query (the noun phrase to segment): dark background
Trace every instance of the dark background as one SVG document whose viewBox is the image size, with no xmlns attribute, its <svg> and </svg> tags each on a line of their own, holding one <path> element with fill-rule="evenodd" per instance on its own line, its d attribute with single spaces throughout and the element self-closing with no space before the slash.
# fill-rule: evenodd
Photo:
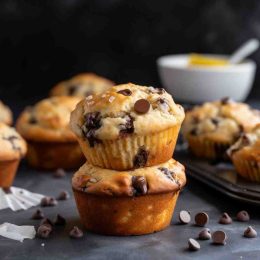
<svg viewBox="0 0 260 260">
<path fill-rule="evenodd" d="M 260 38 L 260 2 L 256 0 L 245 1 L 227 0 L 212 1 L 208 0 L 106 0 L 89 1 L 85 0 L 44 0 L 40 1 L 0 0 L 0 95 L 2 99 L 39 97 L 47 95 L 48 91 L 56 82 L 82 71 L 92 71 L 107 77 L 118 83 L 131 81 L 137 83 L 156 86 L 160 85 L 155 62 L 159 56 L 167 54 L 196 52 L 229 54 L 242 43 L 250 37 Z M 256 82 L 251 97 L 260 97 L 260 91 L 256 87 L 260 81 L 260 74 L 257 74 Z M 252 56 L 260 64 L 260 51 Z"/>
</svg>

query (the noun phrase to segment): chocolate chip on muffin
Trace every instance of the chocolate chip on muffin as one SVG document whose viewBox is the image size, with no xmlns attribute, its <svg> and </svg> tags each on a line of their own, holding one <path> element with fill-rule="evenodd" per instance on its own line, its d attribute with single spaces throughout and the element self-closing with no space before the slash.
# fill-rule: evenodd
<svg viewBox="0 0 260 260">
<path fill-rule="evenodd" d="M 124 89 L 117 92 L 117 93 L 121 94 L 125 96 L 131 96 L 132 93 L 130 89 Z"/>
<path fill-rule="evenodd" d="M 72 238 L 77 239 L 83 237 L 83 233 L 81 229 L 80 229 L 76 226 L 75 225 L 71 231 L 70 230 L 69 236 Z"/>
<path fill-rule="evenodd" d="M 140 99 L 136 101 L 134 105 L 134 110 L 139 114 L 144 114 L 148 112 L 150 108 L 150 104 L 148 100 L 144 99 Z"/>
<path fill-rule="evenodd" d="M 134 159 L 133 163 L 135 168 L 145 167 L 143 166 L 145 166 L 148 159 L 149 154 L 148 150 L 147 152 L 144 146 L 141 146 L 138 151 L 138 152 L 134 158 Z"/>
<path fill-rule="evenodd" d="M 137 195 L 142 195 L 146 194 L 148 190 L 147 183 L 147 182 L 144 176 L 134 176 L 132 177 L 132 181 L 133 191 L 134 195 L 139 196 Z"/>
<path fill-rule="evenodd" d="M 134 128 L 133 119 L 130 115 L 126 115 L 128 116 L 125 116 L 126 120 L 126 123 L 125 124 L 121 124 L 120 127 L 120 136 L 125 136 L 129 134 L 132 134 L 134 132 Z"/>
</svg>

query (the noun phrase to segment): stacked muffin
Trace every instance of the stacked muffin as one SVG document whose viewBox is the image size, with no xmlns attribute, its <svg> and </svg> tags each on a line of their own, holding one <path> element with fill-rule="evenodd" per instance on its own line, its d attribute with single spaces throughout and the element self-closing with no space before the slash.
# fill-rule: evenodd
<svg viewBox="0 0 260 260">
<path fill-rule="evenodd" d="M 179 192 L 186 182 L 183 166 L 172 158 L 173 153 L 181 124 L 184 118 L 184 112 L 181 106 L 175 104 L 171 96 L 162 89 L 158 89 L 130 84 L 125 84 L 112 87 L 101 95 L 90 95 L 80 102 L 72 113 L 70 122 L 72 130 L 76 135 L 87 161 L 73 176 L 72 183 L 75 198 L 82 221 L 88 230 L 104 234 L 119 235 L 137 235 L 150 233 L 158 231 L 169 225 Z"/>
</svg>

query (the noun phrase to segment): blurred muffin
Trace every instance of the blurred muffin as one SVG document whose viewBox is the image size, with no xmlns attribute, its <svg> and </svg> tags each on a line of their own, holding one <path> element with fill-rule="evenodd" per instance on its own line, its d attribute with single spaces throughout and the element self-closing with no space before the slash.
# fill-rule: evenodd
<svg viewBox="0 0 260 260">
<path fill-rule="evenodd" d="M 105 78 L 99 76 L 93 73 L 83 73 L 72 77 L 72 78 L 65 81 L 63 81 L 59 83 L 51 90 L 50 95 L 53 96 L 73 96 L 86 97 L 93 94 L 99 94 L 105 91 L 115 84 L 111 81 Z"/>
<path fill-rule="evenodd" d="M 194 108 L 186 113 L 186 117 L 183 124 L 183 134 L 188 142 L 190 150 L 197 156 L 212 159 L 225 159 L 226 151 L 239 137 L 242 132 L 247 132 L 253 129 L 260 120 L 259 111 L 251 109 L 248 105 L 242 103 L 238 103 L 226 98 L 219 101 L 203 103 L 203 105 L 194 107 Z"/>
<path fill-rule="evenodd" d="M 92 95 L 81 101 L 71 115 L 71 119 L 70 123 L 73 131 L 77 136 L 82 149 L 89 163 L 100 167 L 118 170 L 125 170 L 142 167 L 155 165 L 167 161 L 172 157 L 181 124 L 184 118 L 184 113 L 183 108 L 179 105 L 175 104 L 171 96 L 163 89 L 158 89 L 151 87 L 140 86 L 129 83 L 112 87 L 107 91 L 101 95 Z"/>
<path fill-rule="evenodd" d="M 4 104 L 0 99 L 0 122 L 2 122 L 8 125 L 11 125 L 13 121 L 13 118 L 12 113 L 9 107 L 5 105 Z"/>
<path fill-rule="evenodd" d="M 243 134 L 241 136 L 235 144 L 230 147 L 228 153 L 236 169 L 238 174 L 247 179 L 256 182 L 260 182 L 260 123 L 253 130 L 253 131 L 249 133 Z"/>
<path fill-rule="evenodd" d="M 27 150 L 26 142 L 24 140 L 16 131 L 15 129 L 8 126 L 0 122 L 0 187 L 6 188 L 11 187 L 13 182 L 19 163 L 21 159 L 25 154 Z"/>
<path fill-rule="evenodd" d="M 185 185 L 186 181 L 184 168 L 181 164 L 172 159 L 162 164 L 151 167 L 140 168 L 132 171 L 118 171 L 100 168 L 86 162 L 73 176 L 72 183 L 75 199 L 82 222 L 88 230 L 102 234 L 113 235 L 138 235 L 152 233 L 166 228 L 170 223 L 180 189 Z"/>
<path fill-rule="evenodd" d="M 80 101 L 80 97 L 72 97 L 65 96 L 61 97 L 54 97 L 42 100 L 32 107 L 27 108 L 19 117 L 17 123 L 17 131 L 28 141 L 28 151 L 27 158 L 30 165 L 38 168 L 49 169 L 63 168 L 66 169 L 79 167 L 84 162 L 84 158 L 75 136 L 69 128 L 69 120 L 71 111 L 75 108 L 76 104 Z"/>
</svg>

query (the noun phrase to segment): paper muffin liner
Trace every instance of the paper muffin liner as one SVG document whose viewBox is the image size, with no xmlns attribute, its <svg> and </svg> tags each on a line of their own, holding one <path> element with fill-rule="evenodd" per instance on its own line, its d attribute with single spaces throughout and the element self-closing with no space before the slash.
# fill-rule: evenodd
<svg viewBox="0 0 260 260">
<path fill-rule="evenodd" d="M 67 169 L 75 169 L 81 166 L 86 160 L 82 152 L 78 143 L 76 142 L 69 142 L 65 143 L 59 142 L 36 142 L 28 141 L 28 150 L 26 158 L 27 158 L 28 162 L 32 167 L 40 169 L 44 169 L 48 170 L 60 168 Z"/>
<path fill-rule="evenodd" d="M 215 160 L 216 159 L 222 159 L 227 160 L 228 158 L 226 154 L 227 149 L 232 145 L 232 143 L 226 142 L 217 142 L 203 138 L 204 137 L 194 136 L 190 136 L 187 138 L 188 142 L 190 151 L 196 156 L 198 157 Z"/>
<path fill-rule="evenodd" d="M 3 188 L 7 188 L 11 187 L 15 177 L 16 173 L 20 160 L 21 159 L 16 159 L 14 160 L 4 161 L 0 161 L 0 187 Z"/>
<path fill-rule="evenodd" d="M 231 157 L 234 165 L 238 174 L 244 178 L 251 181 L 256 182 L 260 182 L 260 162 L 256 160 L 245 158 L 242 153 L 238 152 L 235 152 Z"/>
<path fill-rule="evenodd" d="M 170 224 L 176 203 L 180 191 L 174 192 L 140 196 L 136 197 L 124 197 L 102 196 L 97 196 L 73 189 L 74 195 L 82 223 L 86 228 L 88 230 L 97 233 L 107 235 L 117 235 L 121 236 L 132 235 L 142 235 L 156 232 L 166 228 Z"/>
<path fill-rule="evenodd" d="M 90 147 L 89 143 L 86 139 L 80 138 L 79 141 L 81 147 L 89 163 L 99 167 L 117 170 L 127 170 L 140 167 L 153 166 L 168 161 L 172 157 L 180 129 L 180 125 L 176 125 L 176 126 L 160 132 L 145 136 L 131 135 L 113 140 L 102 140 L 102 143 L 95 144 L 94 147 Z M 145 150 L 147 152 L 147 158 L 142 161 L 140 165 L 136 164 L 136 157 Z M 144 153 L 142 157 L 146 157 Z"/>
</svg>

